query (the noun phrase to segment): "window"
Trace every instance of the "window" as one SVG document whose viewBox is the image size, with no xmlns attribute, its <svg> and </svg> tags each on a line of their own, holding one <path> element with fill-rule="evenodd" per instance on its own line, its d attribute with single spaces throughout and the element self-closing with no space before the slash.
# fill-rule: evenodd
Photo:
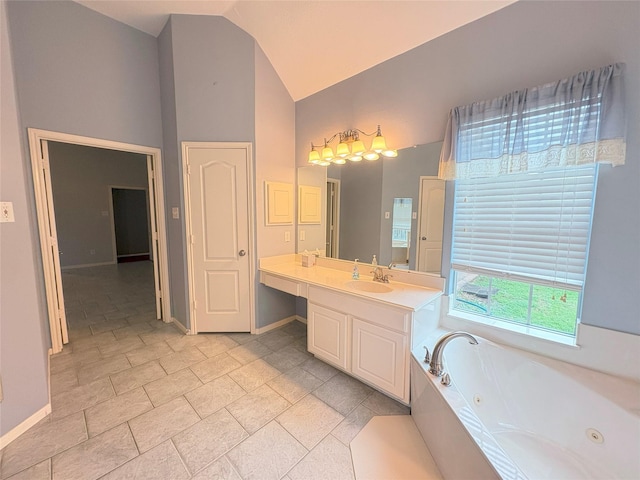
<svg viewBox="0 0 640 480">
<path fill-rule="evenodd" d="M 512 92 L 500 97 L 453 108 L 450 113 L 439 166 L 439 178 L 455 181 L 455 192 L 451 258 L 453 295 L 450 308 L 474 319 L 485 317 L 500 321 L 527 326 L 526 333 L 543 330 L 575 338 L 576 326 L 581 314 L 582 295 L 586 272 L 598 164 L 624 165 L 626 152 L 623 80 L 624 64 L 613 64 L 594 70 L 584 71 L 559 81 Z"/>
<path fill-rule="evenodd" d="M 573 336 L 580 310 L 581 293 L 585 274 L 596 181 L 597 165 L 487 178 L 456 181 L 452 246 L 452 267 L 454 271 L 454 299 L 452 309 Z"/>
</svg>

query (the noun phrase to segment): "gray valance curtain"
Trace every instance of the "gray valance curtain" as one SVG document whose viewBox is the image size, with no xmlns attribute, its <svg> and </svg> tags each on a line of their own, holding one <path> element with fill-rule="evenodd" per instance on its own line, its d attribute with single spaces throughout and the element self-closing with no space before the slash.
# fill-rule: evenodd
<svg viewBox="0 0 640 480">
<path fill-rule="evenodd" d="M 585 71 L 556 82 L 512 92 L 501 97 L 451 109 L 440 161 L 439 177 L 447 179 L 489 177 L 522 172 L 547 170 L 551 168 L 582 165 L 599 162 L 622 166 L 625 159 L 625 125 L 623 79 L 625 64 L 618 63 L 595 70 Z"/>
</svg>

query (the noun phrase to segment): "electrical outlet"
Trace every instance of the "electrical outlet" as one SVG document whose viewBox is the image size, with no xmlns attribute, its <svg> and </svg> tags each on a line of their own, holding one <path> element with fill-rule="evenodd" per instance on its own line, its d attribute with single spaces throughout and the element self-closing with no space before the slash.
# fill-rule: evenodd
<svg viewBox="0 0 640 480">
<path fill-rule="evenodd" d="M 13 207 L 12 202 L 0 202 L 0 222 L 15 222 Z"/>
<path fill-rule="evenodd" d="M 301 230 L 300 233 L 300 239 L 301 241 L 305 241 L 306 239 L 306 235 L 304 230 Z"/>
<path fill-rule="evenodd" d="M 290 233 L 289 231 L 285 231 L 284 236 L 284 238 L 285 242 L 290 242 Z"/>
<path fill-rule="evenodd" d="M 177 207 L 172 207 L 172 218 L 175 219 L 179 219 L 179 208 Z"/>
</svg>

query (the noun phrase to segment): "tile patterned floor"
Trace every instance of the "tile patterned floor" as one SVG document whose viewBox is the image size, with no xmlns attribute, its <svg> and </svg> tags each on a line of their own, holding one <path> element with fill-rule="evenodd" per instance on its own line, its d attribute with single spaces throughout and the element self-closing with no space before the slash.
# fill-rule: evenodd
<svg viewBox="0 0 640 480">
<path fill-rule="evenodd" d="M 320 361 L 306 351 L 306 327 L 298 321 L 256 337 L 249 334 L 205 334 L 185 337 L 174 327 L 155 320 L 155 302 L 150 262 L 134 263 L 65 271 L 63 281 L 71 342 L 51 360 L 52 414 L 2 450 L 0 461 L 0 478 L 13 480 L 178 479 L 354 479 L 349 443 L 373 416 L 407 414 L 409 409 Z"/>
</svg>

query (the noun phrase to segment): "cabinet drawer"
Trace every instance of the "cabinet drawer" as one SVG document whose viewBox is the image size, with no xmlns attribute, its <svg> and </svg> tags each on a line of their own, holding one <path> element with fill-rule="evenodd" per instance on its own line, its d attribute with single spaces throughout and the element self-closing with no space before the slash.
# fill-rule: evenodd
<svg viewBox="0 0 640 480">
<path fill-rule="evenodd" d="M 268 273 L 261 272 L 261 283 L 267 286 L 296 296 L 300 296 L 301 289 L 299 283 L 295 281 L 276 276 Z"/>
<path fill-rule="evenodd" d="M 323 289 L 310 285 L 308 289 L 308 298 L 310 302 L 326 306 L 334 310 L 365 319 L 369 322 L 383 327 L 405 333 L 409 332 L 411 313 L 407 311 L 396 308 L 371 300 L 367 300 L 351 295 L 340 294 L 327 289 Z"/>
</svg>

